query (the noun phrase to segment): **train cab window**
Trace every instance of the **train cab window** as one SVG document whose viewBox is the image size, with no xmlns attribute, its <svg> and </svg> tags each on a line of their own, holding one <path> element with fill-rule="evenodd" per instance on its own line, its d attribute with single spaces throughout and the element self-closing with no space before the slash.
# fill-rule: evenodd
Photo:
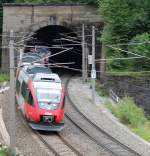
<svg viewBox="0 0 150 156">
<path fill-rule="evenodd" d="M 33 106 L 34 106 L 33 96 L 32 96 L 31 92 L 29 92 L 28 101 L 29 104 Z"/>
<path fill-rule="evenodd" d="M 19 93 L 20 91 L 20 83 L 17 79 L 16 84 L 16 92 Z"/>
<path fill-rule="evenodd" d="M 26 94 L 27 87 L 26 83 L 23 81 L 21 88 L 21 93 L 24 98 L 26 98 L 26 96 L 27 92 Z"/>
</svg>

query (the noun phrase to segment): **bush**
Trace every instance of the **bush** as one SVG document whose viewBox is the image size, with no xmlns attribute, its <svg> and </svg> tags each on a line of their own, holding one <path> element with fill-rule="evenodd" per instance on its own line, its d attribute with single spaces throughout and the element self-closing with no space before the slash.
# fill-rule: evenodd
<svg viewBox="0 0 150 156">
<path fill-rule="evenodd" d="M 122 123 L 129 125 L 132 127 L 139 127 L 137 126 L 141 125 L 147 121 L 147 120 L 144 115 L 144 111 L 140 108 L 136 106 L 132 98 L 128 97 L 124 97 L 117 105 L 117 106 L 112 108 L 112 113 L 113 113 L 119 118 Z"/>
<path fill-rule="evenodd" d="M 119 103 L 120 104 L 112 104 L 111 102 L 107 102 L 106 105 L 109 110 L 117 117 L 119 118 L 121 122 L 125 124 L 134 132 L 140 136 L 144 139 L 150 142 L 150 120 L 147 119 L 149 118 L 146 118 L 142 109 L 136 106 L 132 98 L 128 97 L 124 97 Z"/>
</svg>

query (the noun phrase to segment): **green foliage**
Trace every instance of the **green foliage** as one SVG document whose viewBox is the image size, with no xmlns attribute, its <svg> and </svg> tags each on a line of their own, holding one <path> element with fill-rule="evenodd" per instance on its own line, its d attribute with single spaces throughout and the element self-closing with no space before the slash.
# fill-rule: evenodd
<svg viewBox="0 0 150 156">
<path fill-rule="evenodd" d="M 104 86 L 105 85 L 102 85 L 98 80 L 96 83 L 96 90 L 98 94 L 98 95 L 103 96 L 108 96 L 108 93 Z"/>
<path fill-rule="evenodd" d="M 147 122 L 144 126 L 140 126 L 136 128 L 132 128 L 133 133 L 134 132 L 146 140 L 150 142 L 150 122 Z"/>
<path fill-rule="evenodd" d="M 10 154 L 10 149 L 6 146 L 2 146 L 4 147 L 0 147 L 0 156 L 12 156 L 11 152 Z"/>
<path fill-rule="evenodd" d="M 125 124 L 129 125 L 133 127 L 137 127 L 141 125 L 147 121 L 147 120 L 144 115 L 144 113 L 142 109 L 136 106 L 132 98 L 128 97 L 124 97 L 117 105 L 117 106 L 110 110 L 121 120 L 119 121 L 123 122 Z"/>
<path fill-rule="evenodd" d="M 121 49 L 127 50 L 127 45 L 123 45 L 117 46 L 117 44 L 124 43 L 129 43 L 132 38 L 138 34 L 141 34 L 146 32 L 150 32 L 150 10 L 149 12 L 150 5 L 150 1 L 148 0 L 103 0 L 99 1 L 99 11 L 102 16 L 103 16 L 104 22 L 104 31 L 103 29 L 101 40 L 107 45 L 116 44 L 117 47 Z M 107 69 L 119 69 L 123 70 L 129 67 L 128 66 L 123 60 L 119 61 L 120 60 L 116 60 L 110 62 Z M 106 56 L 110 58 L 118 56 L 121 57 L 128 57 L 127 53 L 126 52 L 122 52 L 118 50 L 112 50 L 112 48 L 108 48 Z"/>
<path fill-rule="evenodd" d="M 134 70 L 138 70 L 136 71 L 141 70 L 139 71 L 144 70 L 149 70 L 150 68 L 150 43 L 149 45 L 150 39 L 150 33 L 142 33 L 144 34 L 137 35 L 132 39 L 130 43 L 132 43 L 128 46 L 128 50 L 133 52 L 139 55 L 144 56 L 146 57 L 144 57 L 139 59 L 135 59 L 129 62 L 128 60 L 128 64 L 129 64 L 131 69 Z M 144 43 L 142 44 L 132 44 L 134 43 Z"/>
<path fill-rule="evenodd" d="M 121 122 L 125 124 L 134 132 L 140 136 L 144 139 L 150 142 L 150 121 L 146 118 L 142 109 L 136 106 L 132 98 L 128 97 L 124 97 L 118 104 L 113 104 L 110 102 L 106 102 L 106 106 L 115 116 L 119 118 Z"/>
<path fill-rule="evenodd" d="M 105 103 L 106 107 L 110 110 L 112 114 L 115 114 L 116 110 L 115 104 L 114 106 L 112 103 L 113 102 L 107 101 Z"/>
<path fill-rule="evenodd" d="M 102 0 L 99 5 L 100 5 L 100 12 L 103 16 L 105 24 L 105 27 L 103 33 L 103 40 L 107 43 L 125 43 L 129 41 L 132 37 L 139 33 L 148 32 L 150 27 L 150 19 L 149 14 L 150 14 L 148 10 L 149 10 L 150 4 L 149 0 L 145 0 L 143 3 L 143 0 L 112 0 Z M 144 21 L 144 25 L 143 27 L 143 23 Z"/>
<path fill-rule="evenodd" d="M 9 75 L 6 73 L 0 73 L 0 82 L 7 81 L 9 81 Z"/>
</svg>

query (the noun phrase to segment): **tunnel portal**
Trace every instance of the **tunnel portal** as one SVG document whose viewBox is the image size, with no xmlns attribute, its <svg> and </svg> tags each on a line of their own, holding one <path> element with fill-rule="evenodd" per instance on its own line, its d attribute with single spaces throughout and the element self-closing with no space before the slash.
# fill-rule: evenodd
<svg viewBox="0 0 150 156">
<path fill-rule="evenodd" d="M 73 64 L 64 65 L 67 66 L 70 68 L 77 69 L 81 69 L 82 61 L 82 51 L 81 40 L 73 30 L 63 26 L 57 25 L 51 25 L 49 26 L 48 26 L 41 28 L 35 32 L 34 33 L 31 38 L 26 44 L 27 44 L 27 47 L 34 46 L 48 46 L 51 53 L 51 55 L 56 55 L 49 58 L 49 63 L 75 63 Z M 71 50 L 66 50 L 69 49 Z M 57 54 L 58 53 L 60 54 Z"/>
</svg>

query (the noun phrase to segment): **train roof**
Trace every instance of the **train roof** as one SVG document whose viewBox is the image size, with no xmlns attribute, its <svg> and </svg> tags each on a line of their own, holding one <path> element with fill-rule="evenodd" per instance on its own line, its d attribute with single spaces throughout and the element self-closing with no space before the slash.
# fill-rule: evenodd
<svg viewBox="0 0 150 156">
<path fill-rule="evenodd" d="M 62 88 L 61 81 L 58 75 L 56 74 L 48 74 L 42 73 L 38 73 L 34 75 L 33 80 L 33 84 L 35 88 L 46 89 L 50 89 L 61 90 Z"/>
<path fill-rule="evenodd" d="M 34 88 L 42 89 L 46 89 L 61 90 L 62 88 L 62 86 L 61 81 L 57 74 L 44 74 L 45 76 L 43 77 L 43 73 L 40 73 L 36 74 L 32 77 L 28 77 L 26 74 L 21 76 L 20 78 L 22 78 L 19 80 L 23 81 L 24 80 L 27 84 L 28 80 L 31 80 L 33 84 Z M 42 76 L 42 77 L 40 76 L 41 74 Z M 51 76 L 51 77 L 48 76 L 52 75 Z"/>
<path fill-rule="evenodd" d="M 38 73 L 33 76 L 33 81 L 40 82 L 38 81 L 42 82 L 46 81 L 44 82 L 50 82 L 61 83 L 61 81 L 58 75 L 56 74 L 52 74 L 42 73 Z"/>
<path fill-rule="evenodd" d="M 40 65 L 36 64 L 38 65 L 33 65 L 32 67 L 32 65 L 26 68 L 25 71 L 29 74 L 43 73 L 51 74 L 52 72 L 50 68 Z"/>
<path fill-rule="evenodd" d="M 60 90 L 62 89 L 62 87 L 61 83 L 49 82 L 33 82 L 34 88 L 43 89 L 47 89 Z"/>
</svg>

